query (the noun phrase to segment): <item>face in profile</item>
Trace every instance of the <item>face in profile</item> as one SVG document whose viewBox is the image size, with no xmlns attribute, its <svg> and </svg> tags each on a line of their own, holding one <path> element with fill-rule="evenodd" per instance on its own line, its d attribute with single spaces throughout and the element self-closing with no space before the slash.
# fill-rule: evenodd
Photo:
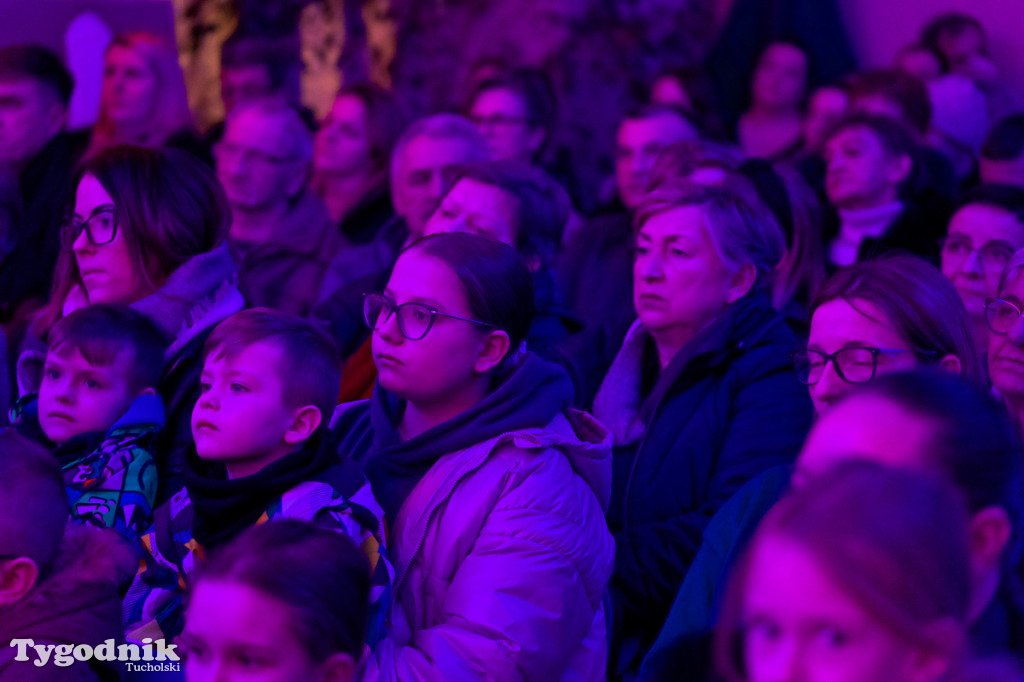
<svg viewBox="0 0 1024 682">
<path fill-rule="evenodd" d="M 674 339 L 678 343 L 684 342 L 721 314 L 727 305 L 746 293 L 735 290 L 734 274 L 727 269 L 715 249 L 707 228 L 703 207 L 687 206 L 673 209 L 654 215 L 645 222 L 638 232 L 634 270 L 634 303 L 639 318 L 655 337 Z"/>
<path fill-rule="evenodd" d="M 994 386 L 1008 399 L 1018 401 L 1024 398 L 1024 325 L 1019 317 L 1007 325 L 1008 331 L 1004 334 L 991 332 L 989 337 L 988 360 L 990 378 Z M 1015 305 L 1019 309 L 1024 309 L 1024 278 L 1019 274 L 1008 280 L 999 292 L 999 297 Z M 1008 308 L 1005 313 L 1013 316 L 1017 314 L 1012 308 Z"/>
<path fill-rule="evenodd" d="M 495 333 L 492 328 L 437 314 L 430 323 L 430 313 L 421 309 L 408 323 L 420 330 L 429 324 L 426 334 L 418 340 L 409 339 L 403 333 L 398 321 L 401 312 L 376 321 L 371 343 L 372 354 L 381 386 L 414 404 L 425 405 L 431 401 L 444 402 L 464 392 L 496 364 L 480 360 L 489 336 Z M 413 248 L 400 255 L 383 294 L 396 305 L 412 302 L 422 303 L 438 312 L 469 319 L 475 319 L 461 282 L 452 268 L 441 260 Z M 414 336 L 419 335 L 407 326 L 406 331 Z"/>
<path fill-rule="evenodd" d="M 519 221 L 519 201 L 515 196 L 503 189 L 469 178 L 463 178 L 454 185 L 428 220 L 424 233 L 428 235 L 444 233 L 468 233 L 491 238 L 515 247 Z"/>
<path fill-rule="evenodd" d="M 617 135 L 615 151 L 615 168 L 617 184 L 621 200 L 627 209 L 633 210 L 640 204 L 650 189 L 651 173 L 660 154 L 667 147 L 681 142 L 696 140 L 699 136 L 694 128 L 679 114 L 667 110 L 647 118 L 625 119 L 620 126 Z"/>
<path fill-rule="evenodd" d="M 343 94 L 335 99 L 329 117 L 322 125 L 316 136 L 315 142 L 314 163 L 317 169 L 339 175 L 357 175 L 371 170 L 373 162 L 369 139 L 366 107 L 358 96 L 351 94 Z"/>
<path fill-rule="evenodd" d="M 118 125 L 143 125 L 153 113 L 159 84 L 157 77 L 143 57 L 137 52 L 128 47 L 112 46 L 107 54 L 104 71 L 102 96 L 104 109 L 109 119 Z"/>
<path fill-rule="evenodd" d="M 863 383 L 883 374 L 916 367 L 919 362 L 909 345 L 898 332 L 889 317 L 874 303 L 861 299 L 848 300 L 836 298 L 819 306 L 812 315 L 808 343 L 809 359 L 813 374 L 819 374 L 817 380 L 809 386 L 810 394 L 818 415 L 823 415 L 836 402 L 856 387 L 857 383 Z M 833 354 L 844 353 L 839 359 L 840 369 L 847 380 L 842 379 L 833 362 L 824 363 L 819 354 Z"/>
<path fill-rule="evenodd" d="M 899 185 L 910 173 L 910 161 L 905 156 L 892 156 L 881 140 L 871 129 L 861 126 L 853 126 L 839 131 L 830 137 L 825 144 L 826 177 L 825 182 L 826 192 L 832 204 L 839 209 L 861 209 L 878 207 L 897 199 Z"/>
<path fill-rule="evenodd" d="M 774 43 L 765 50 L 758 63 L 753 78 L 753 100 L 759 106 L 777 109 L 793 109 L 799 107 L 804 95 L 807 78 L 808 63 L 806 54 L 796 46 L 785 43 Z"/>
<path fill-rule="evenodd" d="M 117 353 L 111 365 L 92 365 L 77 349 L 63 348 L 47 354 L 39 396 L 38 413 L 40 428 L 53 443 L 62 443 L 77 435 L 92 432 L 106 432 L 127 410 L 139 393 L 131 384 L 130 377 L 133 370 L 131 349 Z"/>
<path fill-rule="evenodd" d="M 449 187 L 457 166 L 470 163 L 478 159 L 471 143 L 459 137 L 437 137 L 421 135 L 411 140 L 406 148 L 399 169 L 395 191 L 396 211 L 407 221 L 412 241 L 422 236 L 427 221 Z"/>
<path fill-rule="evenodd" d="M 969 204 L 956 212 L 951 219 L 941 254 L 941 266 L 943 274 L 951 281 L 962 299 L 970 316 L 983 324 L 985 299 L 996 297 L 1000 275 L 1015 251 L 1024 247 L 1024 228 L 1011 213 L 1003 209 L 982 204 Z"/>
<path fill-rule="evenodd" d="M 507 88 L 490 88 L 480 92 L 473 102 L 470 113 L 470 118 L 480 131 L 487 143 L 489 153 L 492 160 L 506 160 L 529 163 L 540 148 L 543 141 L 543 131 L 535 127 L 535 123 L 530 120 L 526 104 L 515 92 Z"/>
<path fill-rule="evenodd" d="M 325 662 L 314 661 L 295 629 L 293 608 L 277 598 L 238 582 L 214 579 L 198 582 L 192 593 L 186 615 L 186 622 L 180 641 L 185 658 L 184 668 L 188 682 L 336 682 L 347 682 L 353 678 L 354 666 L 350 656 L 339 654 Z"/>
<path fill-rule="evenodd" d="M 922 676 L 920 652 L 909 646 L 836 581 L 818 558 L 803 545 L 780 532 L 764 534 L 755 540 L 741 606 L 744 626 L 743 655 L 748 681 L 753 682 L 776 682 L 798 680 L 808 682 L 923 682 L 933 680 L 936 676 Z"/>
<path fill-rule="evenodd" d="M 120 217 L 112 199 L 100 182 L 93 175 L 84 175 L 76 191 L 74 218 L 78 221 L 89 221 L 90 229 L 82 229 L 74 240 L 72 247 L 82 284 L 90 303 L 114 303 L 131 304 L 154 292 L 161 279 L 158 273 L 150 273 L 148 278 L 142 273 L 130 251 L 126 238 L 126 225 Z M 93 240 L 104 241 L 112 231 L 114 236 L 109 242 L 97 245 Z"/>
</svg>

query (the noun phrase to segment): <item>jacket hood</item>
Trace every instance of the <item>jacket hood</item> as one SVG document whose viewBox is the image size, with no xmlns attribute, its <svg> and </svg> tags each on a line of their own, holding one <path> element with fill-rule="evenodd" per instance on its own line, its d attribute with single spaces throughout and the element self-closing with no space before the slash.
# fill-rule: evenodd
<svg viewBox="0 0 1024 682">
<path fill-rule="evenodd" d="M 66 530 L 56 564 L 50 574 L 22 600 L 6 609 L 0 609 L 0 641 L 8 642 L 12 639 L 30 637 L 38 641 L 65 643 L 97 644 L 109 638 L 121 641 L 121 602 L 118 591 L 118 584 L 135 574 L 138 564 L 132 553 L 115 532 L 79 525 L 69 525 Z"/>
<path fill-rule="evenodd" d="M 611 454 L 612 450 L 612 433 L 591 415 L 580 410 L 570 409 L 565 415 L 556 417 L 548 427 L 538 434 L 542 444 L 556 448 L 565 454 L 575 471 L 593 490 L 603 510 L 607 511 L 611 496 L 612 484 Z"/>
</svg>

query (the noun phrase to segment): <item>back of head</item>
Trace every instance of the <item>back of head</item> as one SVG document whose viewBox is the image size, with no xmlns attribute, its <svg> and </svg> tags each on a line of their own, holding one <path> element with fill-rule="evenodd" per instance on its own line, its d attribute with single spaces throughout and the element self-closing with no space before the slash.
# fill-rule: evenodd
<svg viewBox="0 0 1024 682">
<path fill-rule="evenodd" d="M 18 435 L 11 428 L 0 432 L 0 496 L 8 512 L 0 515 L 0 555 L 12 557 L 28 557 L 35 562 L 39 570 L 40 580 L 47 575 L 54 565 L 63 538 L 64 528 L 70 516 L 62 473 L 55 457 L 44 449 Z"/>
<path fill-rule="evenodd" d="M 1024 153 L 1024 114 L 1013 114 L 999 120 L 991 129 L 983 144 L 980 154 L 982 158 L 995 161 L 1009 161 L 1017 159 Z"/>
<path fill-rule="evenodd" d="M 915 256 L 894 253 L 875 260 L 861 262 L 842 268 L 827 280 L 812 303 L 809 312 L 811 316 L 823 303 L 842 298 L 856 309 L 858 300 L 869 302 L 880 310 L 914 352 L 921 363 L 932 364 L 951 354 L 961 362 L 961 377 L 984 385 L 987 375 L 972 335 L 972 326 L 965 307 L 957 291 L 936 267 Z"/>
<path fill-rule="evenodd" d="M 268 343 L 281 351 L 281 366 L 264 369 L 276 372 L 284 389 L 283 399 L 286 406 L 292 408 L 312 405 L 318 408 L 323 419 L 327 419 L 336 405 L 340 381 L 340 358 L 336 345 L 330 336 L 309 322 L 297 316 L 266 308 L 253 308 L 234 314 L 218 324 L 207 340 L 203 350 L 204 361 L 211 357 L 233 357 L 254 343 Z"/>
<path fill-rule="evenodd" d="M 106 149 L 82 164 L 81 174 L 94 176 L 112 198 L 118 218 L 119 228 L 124 229 L 129 248 L 139 263 L 153 263 L 165 277 L 186 261 L 219 245 L 227 234 L 231 220 L 231 213 L 224 190 L 209 167 L 190 153 L 173 148 L 155 149 L 122 145 Z M 142 268 L 149 275 L 151 270 Z"/>
<path fill-rule="evenodd" d="M 49 49 L 39 45 L 14 45 L 0 48 L 0 81 L 9 81 L 27 79 L 35 81 L 49 88 L 65 108 L 69 105 L 73 87 L 73 79 L 60 58 Z"/>
<path fill-rule="evenodd" d="M 854 107 L 858 109 L 858 101 L 873 97 L 878 97 L 896 105 L 901 112 L 900 121 L 920 135 L 926 133 L 931 123 L 932 107 L 928 89 L 920 79 L 900 69 L 878 69 L 858 73 L 848 80 L 848 91 Z"/>
<path fill-rule="evenodd" d="M 455 175 L 453 185 L 463 179 L 469 179 L 498 188 L 516 197 L 518 204 L 517 250 L 527 259 L 538 259 L 547 266 L 553 263 L 561 237 L 569 218 L 571 206 L 567 193 L 561 186 L 538 169 L 513 161 L 486 161 L 462 167 Z"/>
<path fill-rule="evenodd" d="M 932 442 L 932 456 L 937 471 L 948 478 L 962 492 L 971 513 L 993 506 L 1005 508 L 1012 527 L 1012 538 L 1004 553 L 1005 566 L 1015 566 L 1020 558 L 1024 518 L 1024 447 L 1004 408 L 980 385 L 966 382 L 946 372 L 913 371 L 882 376 L 861 388 L 855 396 L 877 396 L 931 420 L 935 430 Z"/>
<path fill-rule="evenodd" d="M 418 240 L 409 248 L 442 261 L 453 270 L 463 287 L 469 307 L 475 319 L 506 331 L 510 339 L 510 358 L 525 341 L 534 315 L 534 289 L 532 276 L 516 249 L 496 240 L 465 233 L 431 235 Z"/>
<path fill-rule="evenodd" d="M 75 311 L 58 321 L 51 330 L 48 337 L 48 352 L 61 356 L 75 349 L 93 366 L 109 366 L 115 363 L 116 358 L 124 352 L 130 358 L 128 384 L 135 392 L 157 387 L 164 368 L 164 355 L 169 342 L 160 328 L 146 316 L 127 306 L 114 304 L 93 304 Z"/>
<path fill-rule="evenodd" d="M 829 579 L 864 610 L 876 624 L 909 647 L 949 657 L 954 662 L 961 647 L 967 617 L 969 585 L 967 516 L 956 490 L 942 479 L 859 460 L 843 461 L 786 496 L 769 512 L 756 532 L 748 552 L 732 576 L 716 642 L 716 663 L 729 680 L 746 680 L 734 649 L 744 618 L 745 587 L 757 566 L 754 561 L 761 543 L 772 537 L 793 543 L 806 552 Z"/>
<path fill-rule="evenodd" d="M 782 258 L 785 248 L 785 239 L 777 222 L 763 204 L 746 200 L 739 192 L 722 187 L 709 187 L 686 181 L 677 181 L 665 184 L 647 195 L 636 211 L 634 222 L 635 229 L 640 230 L 647 221 L 654 216 L 677 208 L 698 207 L 702 209 L 707 230 L 718 256 L 729 271 L 735 272 L 748 263 L 756 267 L 758 285 L 768 285 L 771 274 Z"/>
<path fill-rule="evenodd" d="M 292 611 L 292 628 L 314 661 L 320 663 L 336 653 L 346 653 L 358 662 L 362 657 L 367 630 L 369 607 L 370 570 L 367 561 L 353 541 L 346 536 L 303 521 L 284 519 L 251 527 L 211 556 L 198 572 L 197 583 L 209 580 L 237 582 L 259 591 L 287 605 Z"/>
</svg>

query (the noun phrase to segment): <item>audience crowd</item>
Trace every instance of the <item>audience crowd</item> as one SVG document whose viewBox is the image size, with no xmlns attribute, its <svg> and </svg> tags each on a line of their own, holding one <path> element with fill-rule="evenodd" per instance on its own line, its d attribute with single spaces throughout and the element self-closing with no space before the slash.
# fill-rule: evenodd
<svg viewBox="0 0 1024 682">
<path fill-rule="evenodd" d="M 552 149 L 562 84 L 537 65 L 475 64 L 463 108 L 414 119 L 399 93 L 373 83 L 345 82 L 322 121 L 300 105 L 292 43 L 239 31 L 223 45 L 221 80 L 225 120 L 202 132 L 194 125 L 175 47 L 148 33 L 117 34 L 106 50 L 97 123 L 84 131 L 67 128 L 73 79 L 57 54 L 31 43 L 0 49 L 0 501 L 0 680 L 137 680 L 148 659 L 99 656 L 101 644 L 174 652 L 159 675 L 186 680 L 510 680 L 963 682 L 1024 680 L 1024 116 L 987 53 L 985 28 L 966 14 L 941 14 L 893 58 L 895 65 L 820 84 L 812 51 L 791 35 L 764 44 L 749 84 L 749 105 L 730 131 L 701 69 L 663 69 L 619 121 L 604 196 L 588 196 Z"/>
</svg>

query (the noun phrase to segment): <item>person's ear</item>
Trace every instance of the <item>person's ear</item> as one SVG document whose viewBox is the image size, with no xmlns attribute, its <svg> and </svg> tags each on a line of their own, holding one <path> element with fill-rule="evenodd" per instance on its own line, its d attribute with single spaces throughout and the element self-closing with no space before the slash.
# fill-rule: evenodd
<svg viewBox="0 0 1024 682">
<path fill-rule="evenodd" d="M 744 297 L 752 289 L 757 277 L 757 268 L 752 264 L 745 264 L 733 275 L 727 295 L 726 299 L 728 303 L 732 303 Z"/>
<path fill-rule="evenodd" d="M 139 395 L 157 395 L 157 390 L 153 387 L 147 387 L 140 391 Z"/>
<path fill-rule="evenodd" d="M 39 570 L 34 560 L 28 557 L 17 557 L 0 563 L 0 607 L 9 605 L 19 602 L 37 583 L 39 576 Z"/>
<path fill-rule="evenodd" d="M 959 651 L 963 645 L 963 628 L 952 618 L 947 617 L 925 626 L 925 641 L 930 643 L 929 647 L 912 650 L 905 678 L 911 682 L 929 682 L 939 679 L 944 679 L 951 665 L 951 652 Z"/>
<path fill-rule="evenodd" d="M 351 655 L 344 653 L 337 653 L 328 658 L 322 666 L 322 682 L 351 682 L 354 678 L 357 670 L 357 666 L 355 661 Z"/>
<path fill-rule="evenodd" d="M 289 444 L 294 445 L 301 443 L 308 439 L 319 427 L 322 421 L 322 416 L 319 408 L 312 405 L 307 405 L 300 408 L 294 413 L 292 423 L 288 430 L 284 433 L 284 441 Z"/>
<path fill-rule="evenodd" d="M 988 506 L 975 513 L 969 522 L 969 548 L 971 556 L 971 563 L 975 570 L 999 566 L 1002 558 L 1003 553 L 1009 542 L 1012 534 L 1012 526 L 1007 511 L 999 506 Z"/>
<path fill-rule="evenodd" d="M 962 364 L 960 359 L 954 354 L 947 354 L 938 363 L 940 368 L 944 371 L 956 375 L 960 375 L 962 372 Z"/>
<path fill-rule="evenodd" d="M 511 343 L 508 333 L 502 330 L 495 330 L 488 333 L 483 342 L 473 369 L 480 374 L 484 374 L 497 366 L 509 352 Z"/>
<path fill-rule="evenodd" d="M 900 154 L 890 159 L 887 168 L 888 181 L 893 185 L 897 186 L 904 182 L 910 176 L 913 166 L 913 162 L 910 156 L 904 154 Z"/>
</svg>

